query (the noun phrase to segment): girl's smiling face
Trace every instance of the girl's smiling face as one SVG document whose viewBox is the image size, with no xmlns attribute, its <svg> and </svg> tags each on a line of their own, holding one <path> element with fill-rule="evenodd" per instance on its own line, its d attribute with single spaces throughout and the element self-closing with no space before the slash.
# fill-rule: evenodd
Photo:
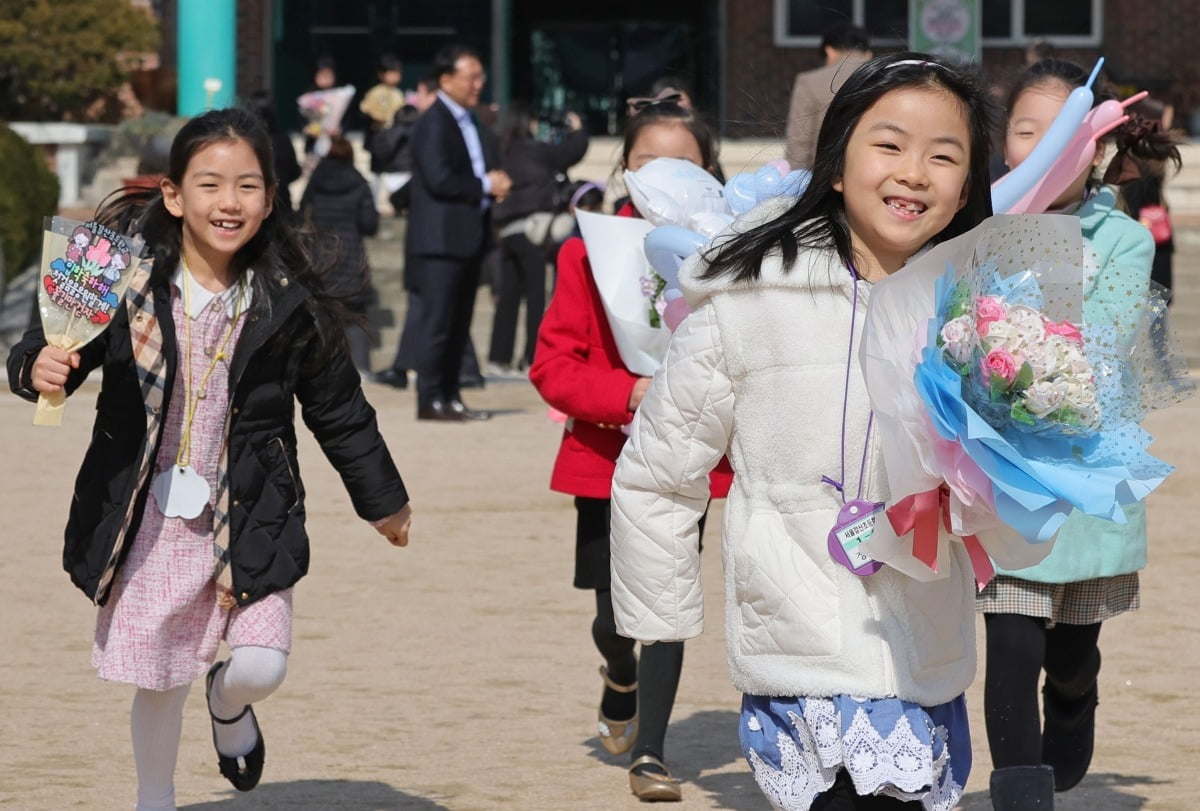
<svg viewBox="0 0 1200 811">
<path fill-rule="evenodd" d="M 262 169 L 254 151 L 246 141 L 238 139 L 217 141 L 204 146 L 192 155 L 180 184 L 176 185 L 169 179 L 164 179 L 161 186 L 166 207 L 171 214 L 182 219 L 182 254 L 193 267 L 202 261 L 218 273 L 223 272 L 233 255 L 252 239 L 271 212 L 272 206 Z"/>
<path fill-rule="evenodd" d="M 1006 133 L 1004 151 L 1005 163 L 1012 170 L 1028 157 L 1062 109 L 1072 89 L 1068 84 L 1054 77 L 1025 88 L 1016 99 L 1009 114 L 1009 123 Z M 1093 161 L 1049 207 L 1057 210 L 1082 199 L 1087 182 L 1093 168 L 1103 160 L 1104 149 L 1102 141 L 1097 147 Z"/>
<path fill-rule="evenodd" d="M 843 174 L 832 186 L 842 194 L 854 251 L 864 266 L 856 269 L 863 278 L 874 280 L 894 271 L 948 225 L 966 201 L 971 140 L 966 112 L 961 101 L 946 90 L 921 87 L 904 87 L 885 94 L 861 116 L 845 147 Z"/>
</svg>

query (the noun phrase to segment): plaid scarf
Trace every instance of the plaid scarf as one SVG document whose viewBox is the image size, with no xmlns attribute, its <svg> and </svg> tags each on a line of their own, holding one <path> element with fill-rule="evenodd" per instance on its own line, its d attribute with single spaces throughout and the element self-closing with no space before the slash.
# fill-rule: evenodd
<svg viewBox="0 0 1200 811">
<path fill-rule="evenodd" d="M 126 293 L 126 302 L 135 368 L 145 406 L 147 426 L 138 464 L 135 485 L 112 551 L 96 591 L 97 604 L 109 589 L 132 523 L 139 494 L 146 485 L 154 468 L 155 451 L 162 428 L 168 360 L 163 352 L 162 335 L 150 282 L 150 268 L 147 263 L 136 271 Z M 227 465 L 228 440 L 223 443 L 218 464 L 213 533 L 214 574 L 218 604 L 225 609 L 236 607 L 236 601 L 232 592 L 232 575 L 229 566 L 229 495 Z M 232 410 L 227 408 L 223 436 L 228 437 Z"/>
</svg>

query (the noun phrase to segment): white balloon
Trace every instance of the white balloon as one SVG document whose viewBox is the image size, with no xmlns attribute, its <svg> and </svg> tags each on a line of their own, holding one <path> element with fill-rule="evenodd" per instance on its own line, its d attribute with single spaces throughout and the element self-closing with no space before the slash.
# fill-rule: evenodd
<svg viewBox="0 0 1200 811">
<path fill-rule="evenodd" d="M 724 190 L 720 182 L 707 172 L 689 161 L 673 158 L 657 158 L 634 172 L 624 172 L 624 181 L 634 205 L 642 216 L 654 225 L 675 225 L 683 227 L 694 227 L 689 223 L 695 218 L 702 220 L 707 215 L 723 215 L 731 219 L 732 213 L 724 197 Z"/>
</svg>

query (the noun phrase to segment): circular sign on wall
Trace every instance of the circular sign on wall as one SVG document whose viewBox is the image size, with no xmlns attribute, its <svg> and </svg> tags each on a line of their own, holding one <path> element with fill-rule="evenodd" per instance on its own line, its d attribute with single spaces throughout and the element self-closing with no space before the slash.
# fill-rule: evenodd
<svg viewBox="0 0 1200 811">
<path fill-rule="evenodd" d="M 936 43 L 954 43 L 966 37 L 970 31 L 972 23 L 971 11 L 959 0 L 934 0 L 925 5 L 921 13 L 919 22 L 923 36 Z"/>
</svg>

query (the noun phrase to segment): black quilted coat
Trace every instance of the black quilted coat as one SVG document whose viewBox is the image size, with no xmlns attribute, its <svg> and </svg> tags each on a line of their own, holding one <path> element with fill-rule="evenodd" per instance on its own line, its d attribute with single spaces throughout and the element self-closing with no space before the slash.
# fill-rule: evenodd
<svg viewBox="0 0 1200 811">
<path fill-rule="evenodd" d="M 229 552 L 234 599 L 242 606 L 296 583 L 309 569 L 309 544 L 305 526 L 304 488 L 298 472 L 294 403 L 300 402 L 302 417 L 347 488 L 356 512 L 365 520 L 378 520 L 398 512 L 408 501 L 406 490 L 377 427 L 375 412 L 362 395 L 359 376 L 343 350 L 321 368 L 309 368 L 315 345 L 311 296 L 282 271 L 264 273 L 267 297 L 257 291 L 232 360 L 228 449 L 230 537 Z M 142 460 L 155 458 L 176 375 L 177 345 L 171 314 L 169 280 L 156 272 L 139 300 L 131 290 L 108 330 L 81 350 L 81 366 L 68 379 L 67 392 L 74 391 L 95 367 L 104 367 L 91 442 L 77 477 L 65 537 L 63 563 L 73 582 L 98 604 L 106 602 L 113 577 L 136 535 L 141 513 L 147 506 L 152 471 L 145 471 Z M 10 385 L 17 394 L 34 401 L 37 395 L 29 387 L 31 363 L 45 343 L 40 326 L 32 328 L 11 351 L 8 362 Z M 142 329 L 155 318 L 147 312 L 160 313 L 153 336 L 161 336 L 162 380 L 149 380 L 139 371 L 153 345 L 146 345 L 135 362 L 131 318 Z M 149 389 L 158 388 L 161 407 L 150 405 Z"/>
</svg>

